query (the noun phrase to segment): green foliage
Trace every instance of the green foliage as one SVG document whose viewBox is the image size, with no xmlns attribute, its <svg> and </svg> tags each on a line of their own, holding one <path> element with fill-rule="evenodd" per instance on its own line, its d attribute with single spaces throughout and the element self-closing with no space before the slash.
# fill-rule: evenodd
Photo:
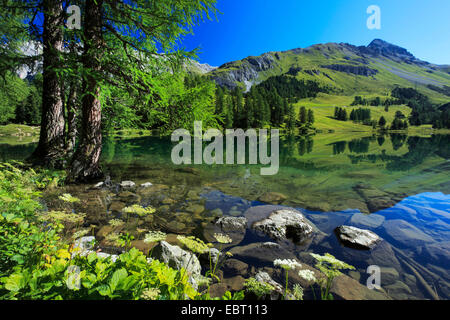
<svg viewBox="0 0 450 320">
<path fill-rule="evenodd" d="M 22 80 L 18 77 L 9 73 L 3 78 L 5 79 L 0 79 L 0 124 L 5 124 L 9 122 L 13 121 L 16 116 L 16 109 L 17 107 L 27 103 L 27 98 L 29 94 L 29 90 L 28 86 L 25 81 Z"/>
<path fill-rule="evenodd" d="M 257 281 L 254 277 L 247 279 L 244 286 L 245 286 L 245 290 L 246 292 L 250 292 L 254 294 L 259 298 L 261 298 L 265 296 L 270 294 L 274 289 L 275 288 L 271 285 L 267 283 Z"/>
<path fill-rule="evenodd" d="M 86 256 L 79 255 L 77 250 L 62 241 L 59 234 L 62 229 L 61 220 L 64 216 L 52 214 L 55 219 L 38 219 L 41 215 L 40 195 L 39 188 L 54 180 L 47 172 L 37 173 L 32 170 L 23 170 L 4 162 L 0 166 L 0 209 L 2 213 L 0 217 L 0 299 L 144 299 L 207 299 L 208 295 L 200 296 L 188 281 L 188 276 L 184 269 L 176 270 L 157 260 L 149 261 L 143 253 L 134 248 L 122 254 L 114 261 L 109 257 L 100 257 L 94 252 Z M 228 292 L 220 299 L 229 300 L 238 300 L 243 298 L 243 292 L 232 294 Z M 125 234 L 122 238 L 128 247 L 132 238 Z M 62 199 L 73 199 L 66 194 Z"/>
<path fill-rule="evenodd" d="M 344 270 L 348 269 L 352 270 L 356 269 L 354 267 L 344 262 L 337 259 L 332 255 L 328 253 L 326 253 L 322 256 L 312 253 L 310 254 L 318 261 L 315 267 L 319 269 L 325 276 L 325 279 L 322 278 L 318 280 L 318 282 L 321 288 L 321 296 L 322 300 L 333 300 L 333 297 L 329 291 L 330 291 L 334 278 L 342 274 L 340 270 Z"/>
</svg>

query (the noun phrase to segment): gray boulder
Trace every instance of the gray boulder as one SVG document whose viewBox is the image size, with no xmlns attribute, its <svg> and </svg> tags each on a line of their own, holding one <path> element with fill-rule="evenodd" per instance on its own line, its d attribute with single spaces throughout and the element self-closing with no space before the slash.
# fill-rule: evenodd
<svg viewBox="0 0 450 320">
<path fill-rule="evenodd" d="M 243 217 L 221 217 L 216 221 L 216 225 L 220 226 L 223 232 L 245 232 L 245 231 L 247 224 L 247 219 Z"/>
<path fill-rule="evenodd" d="M 381 242 L 381 238 L 374 233 L 368 230 L 365 230 L 350 226 L 343 225 L 336 228 L 335 232 L 337 236 L 343 245 L 353 248 L 358 249 L 365 250 L 369 250 L 373 248 L 380 242 Z"/>
<path fill-rule="evenodd" d="M 152 255 L 156 259 L 167 264 L 170 267 L 174 269 L 181 270 L 181 268 L 185 268 L 187 273 L 191 275 L 191 276 L 196 275 L 196 276 L 200 275 L 201 270 L 201 266 L 199 261 L 197 257 L 192 253 L 184 250 L 177 246 L 171 245 L 165 241 L 161 241 L 158 245 L 154 247 Z"/>
<path fill-rule="evenodd" d="M 292 209 L 283 209 L 274 211 L 266 218 L 253 224 L 253 228 L 262 232 L 277 240 L 284 240 L 288 238 L 293 238 L 295 242 L 301 242 L 310 238 L 313 234 L 314 229 L 310 222 L 299 211 Z"/>
<path fill-rule="evenodd" d="M 120 187 L 125 188 L 131 188 L 135 187 L 136 184 L 132 181 L 123 181 L 120 183 Z"/>
</svg>

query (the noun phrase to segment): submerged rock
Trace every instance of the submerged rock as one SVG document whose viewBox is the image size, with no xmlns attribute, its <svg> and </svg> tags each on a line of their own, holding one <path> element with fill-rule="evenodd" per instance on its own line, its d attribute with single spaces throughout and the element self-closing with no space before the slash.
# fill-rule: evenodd
<svg viewBox="0 0 450 320">
<path fill-rule="evenodd" d="M 258 201 L 274 204 L 279 204 L 286 200 L 287 198 L 284 194 L 275 192 L 269 192 L 262 195 L 258 198 Z"/>
<path fill-rule="evenodd" d="M 230 276 L 247 276 L 248 272 L 248 264 L 245 263 L 239 260 L 235 259 L 231 258 L 233 259 L 227 259 L 224 263 L 222 268 L 225 275 Z"/>
<path fill-rule="evenodd" d="M 380 241 L 381 243 L 381 238 L 374 233 L 368 230 L 365 230 L 350 226 L 343 225 L 336 228 L 335 232 L 337 236 L 343 245 L 353 248 L 357 249 L 368 250 L 373 249 Z"/>
<path fill-rule="evenodd" d="M 357 213 L 352 216 L 350 220 L 350 224 L 359 227 L 359 226 L 372 228 L 376 228 L 382 225 L 385 220 L 384 216 L 376 214 L 367 214 Z"/>
<path fill-rule="evenodd" d="M 433 238 L 426 234 L 416 227 L 409 223 L 403 220 L 397 219 L 393 220 L 387 220 L 383 225 L 386 232 L 389 236 L 403 245 L 410 247 L 411 246 L 420 246 L 429 243 L 435 242 Z"/>
<path fill-rule="evenodd" d="M 248 245 L 243 246 L 239 246 L 233 247 L 230 251 L 236 259 L 247 262 L 251 262 L 252 266 L 259 267 L 268 266 L 272 266 L 274 260 L 279 259 L 295 259 L 295 255 L 282 247 L 278 244 L 273 242 L 260 242 L 258 243 L 252 243 Z"/>
<path fill-rule="evenodd" d="M 271 213 L 267 218 L 253 224 L 252 228 L 263 232 L 272 238 L 278 240 L 284 240 L 291 237 L 296 242 L 301 242 L 311 237 L 313 233 L 313 228 L 309 221 L 299 211 L 291 209 L 284 209 L 282 210 L 277 210 Z"/>
</svg>

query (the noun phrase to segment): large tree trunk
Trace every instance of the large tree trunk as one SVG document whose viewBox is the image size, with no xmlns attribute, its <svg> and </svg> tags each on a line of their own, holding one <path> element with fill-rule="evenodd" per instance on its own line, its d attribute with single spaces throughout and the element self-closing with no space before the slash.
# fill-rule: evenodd
<svg viewBox="0 0 450 320">
<path fill-rule="evenodd" d="M 76 117 L 78 109 L 77 93 L 78 87 L 78 81 L 73 78 L 70 84 L 69 93 L 66 105 L 67 113 L 67 122 L 68 126 L 67 131 L 66 147 L 66 151 L 68 155 L 72 155 L 74 151 L 76 140 L 77 132 Z"/>
<path fill-rule="evenodd" d="M 64 113 L 61 84 L 60 79 L 55 69 L 61 67 L 61 63 L 59 55 L 63 48 L 63 9 L 61 0 L 43 0 L 44 22 L 43 41 L 44 45 L 43 52 L 43 97 L 40 134 L 39 143 L 29 160 L 36 164 L 52 167 L 61 167 L 64 154 L 64 146 L 65 128 Z"/>
<path fill-rule="evenodd" d="M 83 81 L 82 116 L 82 124 L 81 129 L 80 144 L 75 152 L 70 168 L 68 176 L 68 182 L 83 182 L 99 178 L 102 174 L 99 163 L 102 148 L 101 117 L 100 88 L 98 80 L 99 72 L 101 68 L 101 54 L 103 49 L 102 26 L 102 0 L 87 0 L 85 9 L 84 38 L 83 67 L 87 74 Z"/>
</svg>

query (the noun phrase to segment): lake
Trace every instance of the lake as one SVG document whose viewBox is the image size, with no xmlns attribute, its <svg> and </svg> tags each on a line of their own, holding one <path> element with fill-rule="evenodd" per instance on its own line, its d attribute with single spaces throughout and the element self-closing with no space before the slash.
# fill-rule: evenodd
<svg viewBox="0 0 450 320">
<path fill-rule="evenodd" d="M 144 246 L 136 229 L 159 230 L 174 234 L 192 234 L 210 242 L 208 230 L 215 219 L 220 216 L 249 217 L 250 208 L 268 204 L 297 209 L 320 230 L 320 235 L 305 244 L 287 240 L 278 242 L 284 252 L 299 258 L 302 262 L 314 265 L 307 252 L 323 253 L 328 252 L 357 268 L 346 274 L 365 286 L 368 276 L 367 266 L 376 265 L 381 268 L 381 287 L 388 296 L 395 299 L 450 299 L 450 135 L 409 136 L 404 134 L 370 135 L 366 133 L 350 132 L 343 134 L 320 134 L 313 136 L 280 136 L 280 166 L 278 174 L 271 176 L 260 176 L 261 165 L 193 165 L 177 166 L 171 163 L 171 150 L 174 145 L 168 138 L 150 136 L 106 138 L 102 156 L 103 169 L 113 182 L 131 180 L 138 184 L 151 182 L 153 187 L 122 190 L 118 188 L 94 190 L 91 185 L 66 186 L 62 192 L 68 192 L 82 199 L 82 203 L 74 207 L 74 211 L 87 213 L 86 225 L 96 225 L 96 232 L 100 236 L 112 231 L 107 226 L 109 219 L 123 217 L 122 209 L 131 204 L 151 205 L 157 209 L 153 217 L 131 219 L 126 227 L 127 231 L 134 234 L 136 246 Z M 227 248 L 239 259 L 256 268 L 270 268 L 270 258 L 276 257 L 276 251 L 269 257 L 253 256 L 244 250 L 257 243 L 277 242 L 248 227 L 240 239 Z M 374 232 L 384 240 L 372 250 L 357 250 L 343 246 L 332 231 L 340 225 L 350 225 Z M 0 161 L 25 159 L 33 150 L 35 143 L 12 143 L 0 145 Z M 52 210 L 63 206 L 54 193 L 44 194 L 45 205 Z M 115 249 L 104 243 L 104 251 Z"/>
</svg>

